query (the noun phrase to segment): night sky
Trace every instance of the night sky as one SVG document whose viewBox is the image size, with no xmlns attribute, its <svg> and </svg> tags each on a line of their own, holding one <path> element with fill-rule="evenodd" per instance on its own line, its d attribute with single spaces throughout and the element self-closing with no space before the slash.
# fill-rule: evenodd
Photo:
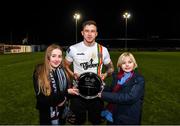
<svg viewBox="0 0 180 126">
<path fill-rule="evenodd" d="M 49 2 L 39 1 L 26 0 L 22 1 L 12 1 L 6 0 L 5 2 L 1 2 L 0 7 L 0 42 L 7 42 L 12 40 L 17 43 L 21 41 L 24 37 L 28 36 L 32 44 L 46 44 L 55 42 L 72 43 L 75 41 L 75 21 L 73 18 L 73 14 L 78 11 L 81 15 L 81 18 L 78 22 L 78 40 L 82 39 L 80 34 L 81 26 L 83 21 L 91 19 L 96 21 L 98 26 L 98 39 L 117 39 L 125 37 L 125 21 L 122 16 L 124 11 L 128 10 L 132 15 L 128 22 L 128 38 L 147 38 L 153 36 L 158 36 L 162 39 L 167 38 L 180 38 L 180 8 L 178 3 L 172 0 L 168 1 L 148 0 L 141 1 L 135 0 L 82 0 L 61 0 L 57 1 L 49 0 Z"/>
</svg>

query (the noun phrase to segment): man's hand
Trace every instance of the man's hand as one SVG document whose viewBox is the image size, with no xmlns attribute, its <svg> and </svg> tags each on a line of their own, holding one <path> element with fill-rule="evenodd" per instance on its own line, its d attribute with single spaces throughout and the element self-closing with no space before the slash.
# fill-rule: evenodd
<svg viewBox="0 0 180 126">
<path fill-rule="evenodd" d="M 102 73 L 100 77 L 103 81 L 104 81 L 108 74 L 106 73 Z"/>
</svg>

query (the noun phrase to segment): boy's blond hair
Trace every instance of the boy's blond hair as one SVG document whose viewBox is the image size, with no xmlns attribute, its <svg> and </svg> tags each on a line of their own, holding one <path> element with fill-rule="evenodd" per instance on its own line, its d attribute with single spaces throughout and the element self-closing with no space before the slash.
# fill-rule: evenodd
<svg viewBox="0 0 180 126">
<path fill-rule="evenodd" d="M 124 57 L 130 57 L 130 58 L 134 64 L 134 68 L 132 69 L 136 69 L 138 66 L 136 61 L 132 53 L 128 52 L 125 52 L 121 54 L 118 59 L 117 64 L 118 69 L 120 67 L 121 69 L 121 65 L 122 67 Z"/>
</svg>

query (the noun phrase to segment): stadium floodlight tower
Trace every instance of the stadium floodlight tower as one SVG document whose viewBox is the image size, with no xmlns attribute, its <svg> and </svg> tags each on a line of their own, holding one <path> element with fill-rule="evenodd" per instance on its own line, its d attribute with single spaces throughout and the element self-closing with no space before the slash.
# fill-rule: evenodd
<svg viewBox="0 0 180 126">
<path fill-rule="evenodd" d="M 75 33 L 76 37 L 75 35 L 76 39 L 76 44 L 77 42 L 77 38 L 78 40 L 77 35 L 77 27 L 78 21 L 80 18 L 80 14 L 79 13 L 75 13 L 74 16 L 75 22 L 76 32 Z"/>
<path fill-rule="evenodd" d="M 127 50 L 127 21 L 131 16 L 132 15 L 128 12 L 126 12 L 123 14 L 123 18 L 125 19 L 125 50 Z"/>
</svg>

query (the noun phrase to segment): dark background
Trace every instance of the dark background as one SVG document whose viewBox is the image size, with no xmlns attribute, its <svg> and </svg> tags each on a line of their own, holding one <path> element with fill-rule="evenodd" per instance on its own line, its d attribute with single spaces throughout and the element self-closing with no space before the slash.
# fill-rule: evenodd
<svg viewBox="0 0 180 126">
<path fill-rule="evenodd" d="M 125 21 L 122 16 L 124 11 L 128 10 L 132 15 L 130 19 L 128 19 L 128 38 L 136 38 L 145 40 L 149 40 L 145 42 L 142 42 L 139 46 L 142 44 L 153 43 L 152 40 L 159 40 L 176 39 L 175 45 L 179 44 L 180 32 L 180 8 L 178 2 L 172 0 L 168 1 L 148 0 L 141 1 L 137 0 L 105 0 L 107 1 L 99 0 L 75 0 L 43 1 L 34 1 L 30 0 L 18 1 L 11 1 L 7 0 L 1 2 L 0 7 L 0 43 L 10 42 L 14 44 L 17 44 L 21 42 L 23 38 L 28 37 L 30 44 L 47 44 L 57 42 L 62 44 L 67 45 L 74 43 L 75 39 L 75 21 L 73 18 L 74 13 L 78 11 L 81 15 L 81 18 L 78 22 L 78 38 L 79 42 L 82 38 L 80 33 L 81 25 L 83 21 L 91 19 L 96 21 L 98 26 L 98 32 L 99 34 L 97 39 L 101 40 L 105 42 L 108 40 L 116 41 L 125 37 Z M 170 45 L 173 43 L 168 40 L 168 41 L 162 45 Z M 160 42 L 155 46 L 161 46 Z"/>
</svg>

